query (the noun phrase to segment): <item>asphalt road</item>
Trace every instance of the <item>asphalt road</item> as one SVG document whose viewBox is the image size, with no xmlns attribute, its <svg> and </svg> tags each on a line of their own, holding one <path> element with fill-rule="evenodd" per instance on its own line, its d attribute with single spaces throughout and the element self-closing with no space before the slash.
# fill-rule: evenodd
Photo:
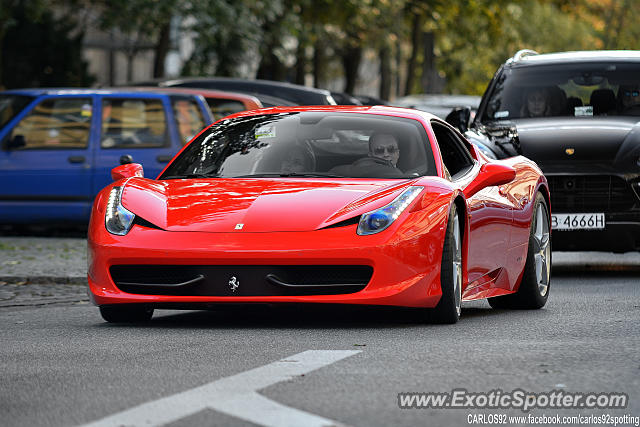
<svg viewBox="0 0 640 427">
<path fill-rule="evenodd" d="M 531 415 L 640 415 L 640 273 L 631 271 L 589 271 L 576 266 L 577 270 L 562 269 L 554 275 L 548 306 L 538 311 L 493 311 L 485 301 L 465 303 L 462 320 L 456 325 L 446 326 L 418 324 L 410 313 L 398 310 L 323 307 L 249 308 L 238 307 L 222 311 L 157 311 L 149 324 L 113 325 L 102 322 L 97 309 L 86 302 L 83 285 L 0 284 L 0 294 L 14 293 L 11 301 L 0 305 L 0 425 L 6 426 L 55 426 L 82 425 L 116 414 L 116 425 L 127 419 L 121 412 L 165 397 L 164 401 L 139 408 L 143 416 L 171 413 L 170 426 L 239 426 L 260 424 L 288 425 L 271 421 L 261 403 L 274 403 L 284 416 L 295 408 L 300 420 L 328 420 L 352 426 L 468 425 L 468 416 L 476 414 L 527 415 L 518 409 L 399 409 L 399 392 L 448 392 L 461 387 L 474 392 L 522 389 L 528 392 L 625 392 L 630 398 L 626 409 L 591 410 L 583 409 L 534 409 Z M 265 378 L 275 365 L 295 364 L 301 353 L 324 356 L 319 350 L 347 350 L 349 355 L 278 381 Z M 235 402 L 235 416 L 207 407 L 207 398 L 213 403 L 232 393 L 239 380 L 248 388 L 268 385 L 256 394 L 239 394 Z M 196 396 L 201 396 L 205 406 L 188 408 Z"/>
</svg>

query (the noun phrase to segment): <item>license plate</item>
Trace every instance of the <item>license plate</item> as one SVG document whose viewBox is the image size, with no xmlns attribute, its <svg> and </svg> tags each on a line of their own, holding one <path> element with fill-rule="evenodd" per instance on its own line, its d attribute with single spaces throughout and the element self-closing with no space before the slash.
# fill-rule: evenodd
<svg viewBox="0 0 640 427">
<path fill-rule="evenodd" d="M 605 228 L 605 217 L 604 213 L 578 213 L 574 214 L 552 214 L 551 218 L 552 220 L 552 230 L 600 230 Z"/>
</svg>

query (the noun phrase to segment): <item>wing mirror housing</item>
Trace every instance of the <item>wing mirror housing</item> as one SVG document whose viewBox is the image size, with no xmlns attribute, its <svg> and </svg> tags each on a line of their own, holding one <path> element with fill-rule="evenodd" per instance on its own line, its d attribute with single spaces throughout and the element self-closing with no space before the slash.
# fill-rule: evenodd
<svg viewBox="0 0 640 427">
<path fill-rule="evenodd" d="M 113 181 L 117 181 L 121 179 L 133 177 L 143 177 L 143 168 L 141 164 L 135 163 L 128 163 L 116 167 L 111 170 L 111 176 Z"/>
<path fill-rule="evenodd" d="M 469 198 L 470 197 L 479 191 L 487 187 L 503 185 L 508 183 L 514 180 L 516 176 L 516 172 L 514 168 L 507 165 L 496 163 L 486 163 L 482 165 L 477 177 L 464 190 L 465 197 Z"/>
<path fill-rule="evenodd" d="M 16 135 L 12 138 L 8 138 L 10 139 L 6 140 L 5 147 L 6 150 L 9 151 L 21 148 L 26 146 L 26 142 L 24 136 L 22 135 Z"/>
<path fill-rule="evenodd" d="M 456 107 L 446 117 L 445 121 L 450 124 L 464 134 L 469 128 L 471 120 L 471 108 L 467 107 Z"/>
</svg>

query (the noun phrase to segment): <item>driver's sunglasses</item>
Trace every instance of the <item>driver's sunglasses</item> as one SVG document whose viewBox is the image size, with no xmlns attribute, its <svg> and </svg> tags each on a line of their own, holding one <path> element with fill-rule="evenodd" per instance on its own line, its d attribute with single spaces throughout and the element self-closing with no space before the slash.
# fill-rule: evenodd
<svg viewBox="0 0 640 427">
<path fill-rule="evenodd" d="M 626 91 L 625 90 L 624 95 L 628 97 L 630 96 L 634 97 L 638 97 L 640 95 L 640 91 Z"/>
<path fill-rule="evenodd" d="M 394 154 L 398 152 L 399 150 L 397 146 L 391 145 L 393 146 L 379 146 L 373 149 L 373 153 L 377 155 L 382 155 L 386 152 L 390 154 Z"/>
</svg>

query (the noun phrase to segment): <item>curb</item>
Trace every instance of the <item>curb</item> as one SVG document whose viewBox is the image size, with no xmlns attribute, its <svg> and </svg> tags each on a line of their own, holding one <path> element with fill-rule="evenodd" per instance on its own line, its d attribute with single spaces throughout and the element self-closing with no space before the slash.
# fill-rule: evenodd
<svg viewBox="0 0 640 427">
<path fill-rule="evenodd" d="M 16 284 L 20 285 L 33 284 L 55 284 L 78 285 L 88 285 L 87 278 L 86 276 L 65 277 L 41 276 L 0 276 L 0 284 Z"/>
</svg>

